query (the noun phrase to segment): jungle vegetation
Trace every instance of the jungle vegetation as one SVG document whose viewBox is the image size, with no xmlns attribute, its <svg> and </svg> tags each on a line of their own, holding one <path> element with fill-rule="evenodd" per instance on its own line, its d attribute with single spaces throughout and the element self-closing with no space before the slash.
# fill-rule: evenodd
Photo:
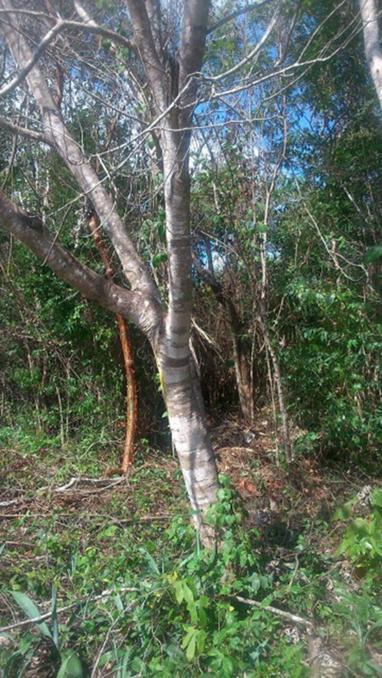
<svg viewBox="0 0 382 678">
<path fill-rule="evenodd" d="M 0 669 L 6 678 L 100 676 L 379 676 L 382 670 L 382 488 L 380 471 L 382 454 L 382 191 L 382 57 L 378 0 L 94 0 L 0 0 L 0 443 L 1 453 L 0 542 Z"/>
</svg>

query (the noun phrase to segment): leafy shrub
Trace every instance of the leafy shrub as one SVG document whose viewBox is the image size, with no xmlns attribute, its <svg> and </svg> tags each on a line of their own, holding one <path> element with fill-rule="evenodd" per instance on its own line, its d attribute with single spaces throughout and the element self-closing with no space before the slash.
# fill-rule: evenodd
<svg viewBox="0 0 382 678">
<path fill-rule="evenodd" d="M 366 575 L 368 579 L 377 579 L 382 581 L 382 489 L 375 489 L 370 499 L 370 514 L 367 518 L 359 517 L 354 518 L 346 529 L 345 533 L 339 548 L 339 554 L 345 554 L 360 574 Z M 351 503 L 346 507 L 351 510 Z"/>
</svg>

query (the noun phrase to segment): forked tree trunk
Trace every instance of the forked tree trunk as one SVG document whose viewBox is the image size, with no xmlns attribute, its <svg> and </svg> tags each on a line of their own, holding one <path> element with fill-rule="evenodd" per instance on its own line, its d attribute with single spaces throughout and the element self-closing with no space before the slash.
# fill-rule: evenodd
<svg viewBox="0 0 382 678">
<path fill-rule="evenodd" d="M 160 142 L 163 158 L 169 288 L 168 312 L 164 313 L 155 283 L 137 252 L 115 207 L 114 201 L 67 127 L 53 99 L 47 81 L 38 65 L 24 72 L 31 93 L 40 109 L 44 138 L 58 153 L 83 192 L 91 201 L 122 265 L 129 289 L 115 285 L 111 280 L 107 281 L 83 265 L 60 246 L 39 221 L 30 218 L 0 194 L 0 224 L 29 246 L 59 276 L 91 299 L 96 299 L 107 308 L 133 320 L 151 342 L 160 371 L 171 430 L 194 515 L 194 520 L 205 542 L 210 541 L 210 531 L 204 523 L 203 513 L 216 499 L 218 486 L 215 462 L 207 431 L 200 389 L 189 348 L 192 301 L 192 282 L 188 160 L 192 114 L 196 99 L 197 81 L 193 75 L 201 70 L 207 28 L 209 0 L 187 0 L 183 6 L 183 16 L 178 54 L 178 66 L 168 83 L 166 68 L 156 44 L 155 26 L 150 23 L 146 5 L 142 0 L 126 0 L 134 34 L 136 52 L 141 61 L 149 86 L 154 114 L 162 113 L 165 130 L 161 133 Z M 9 21 L 0 26 L 19 69 L 38 61 L 32 59 L 32 52 L 11 0 L 0 0 L 0 8 L 7 12 Z M 173 100 L 174 92 L 179 92 L 179 101 L 167 115 L 168 102 Z"/>
</svg>

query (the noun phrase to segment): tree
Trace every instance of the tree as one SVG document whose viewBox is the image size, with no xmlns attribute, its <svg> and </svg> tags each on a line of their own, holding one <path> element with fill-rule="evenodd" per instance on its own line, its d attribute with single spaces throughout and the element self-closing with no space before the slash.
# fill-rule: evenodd
<svg viewBox="0 0 382 678">
<path fill-rule="evenodd" d="M 7 117 L 0 120 L 2 127 L 28 140 L 31 145 L 53 149 L 84 197 L 88 199 L 119 260 L 125 281 L 120 284 L 104 279 L 59 244 L 58 234 L 48 229 L 46 221 L 17 206 L 8 196 L 0 196 L 1 227 L 23 242 L 62 279 L 84 295 L 134 322 L 150 341 L 158 367 L 172 435 L 198 527 L 202 527 L 202 514 L 215 500 L 218 486 L 214 457 L 208 435 L 199 382 L 190 345 L 192 298 L 192 253 L 190 233 L 190 185 L 189 154 L 194 112 L 198 111 L 210 114 L 210 128 L 219 120 L 218 102 L 222 101 L 225 123 L 236 114 L 236 99 L 243 96 L 240 115 L 255 96 L 257 85 L 275 79 L 276 87 L 288 88 L 291 75 L 332 58 L 331 40 L 314 54 L 314 39 L 320 29 L 319 25 L 295 59 L 288 59 L 288 50 L 301 8 L 287 2 L 285 16 L 275 0 L 232 7 L 230 2 L 215 6 L 215 24 L 209 24 L 210 3 L 205 0 L 170 1 L 134 0 L 95 3 L 96 22 L 79 0 L 72 4 L 37 0 L 26 10 L 18 0 L 0 0 L 1 30 L 12 59 L 5 53 L 4 66 L 8 79 L 0 91 Z M 101 158 L 100 148 L 89 150 L 79 116 L 81 105 L 89 107 L 89 97 L 100 104 L 105 118 L 114 110 L 131 122 L 127 141 L 107 151 L 112 159 L 135 138 L 137 147 L 141 140 L 153 146 L 150 157 L 159 178 L 163 198 L 167 252 L 167 289 L 161 289 L 139 251 L 139 238 L 133 238 L 120 215 L 120 187 L 116 186 L 127 157 L 105 164 L 102 150 L 102 177 L 96 173 L 94 158 Z M 239 21 L 238 51 L 227 49 L 230 40 L 223 34 L 211 48 L 210 63 L 205 58 L 207 34 L 227 27 L 233 21 Z M 277 28 L 288 38 L 275 46 L 267 44 Z M 346 44 L 346 30 L 338 35 L 335 52 Z M 23 109 L 24 99 L 29 103 L 26 115 Z M 239 34 L 247 19 L 245 36 Z M 264 236 L 262 256 L 267 256 Z"/>
<path fill-rule="evenodd" d="M 154 281 L 140 259 L 109 194 L 99 180 L 96 173 L 71 134 L 53 97 L 47 80 L 24 34 L 22 22 L 14 4 L 1 0 L 0 7 L 7 17 L 2 26 L 3 34 L 19 72 L 24 77 L 40 111 L 43 133 L 28 135 L 53 147 L 69 169 L 82 191 L 90 200 L 117 253 L 130 289 L 126 289 L 102 278 L 83 265 L 59 245 L 38 217 L 31 217 L 1 194 L 0 214 L 3 227 L 22 241 L 50 266 L 55 273 L 90 299 L 95 299 L 108 309 L 134 321 L 150 340 L 158 366 L 172 434 L 197 525 L 202 526 L 202 512 L 216 500 L 217 477 L 214 457 L 208 435 L 200 389 L 189 344 L 192 300 L 191 253 L 189 230 L 189 181 L 188 158 L 192 115 L 197 84 L 194 74 L 200 70 L 205 44 L 209 5 L 203 1 L 197 0 L 185 4 L 179 41 L 179 57 L 177 70 L 169 75 L 164 60 L 160 55 L 160 29 L 154 3 L 144 4 L 136 0 L 130 0 L 127 4 L 133 28 L 134 50 L 138 55 L 151 91 L 153 108 L 157 117 L 163 119 L 168 129 L 161 133 L 160 143 L 163 165 L 169 269 L 169 297 L 167 310 L 162 307 Z M 56 22 L 49 33 L 61 30 L 62 20 L 51 17 Z M 83 17 L 85 11 L 79 3 L 75 3 L 78 13 Z M 22 81 L 16 75 L 12 88 Z"/>
</svg>

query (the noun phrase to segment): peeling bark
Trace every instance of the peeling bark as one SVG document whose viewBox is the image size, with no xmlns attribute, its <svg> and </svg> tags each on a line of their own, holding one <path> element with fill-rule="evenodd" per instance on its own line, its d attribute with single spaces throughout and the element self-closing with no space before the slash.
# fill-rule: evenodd
<svg viewBox="0 0 382 678">
<path fill-rule="evenodd" d="M 133 463 L 134 459 L 134 446 L 137 427 L 138 411 L 137 386 L 135 373 L 133 349 L 126 319 L 120 314 L 116 314 L 119 336 L 123 357 L 127 391 L 126 396 L 126 426 L 124 448 L 120 468 L 121 474 L 125 474 Z M 93 214 L 89 221 L 89 228 L 93 238 L 94 242 L 103 262 L 105 271 L 105 275 L 107 279 L 111 279 L 114 274 L 111 263 L 111 258 L 104 242 L 100 234 L 100 223 L 96 214 Z"/>
</svg>

